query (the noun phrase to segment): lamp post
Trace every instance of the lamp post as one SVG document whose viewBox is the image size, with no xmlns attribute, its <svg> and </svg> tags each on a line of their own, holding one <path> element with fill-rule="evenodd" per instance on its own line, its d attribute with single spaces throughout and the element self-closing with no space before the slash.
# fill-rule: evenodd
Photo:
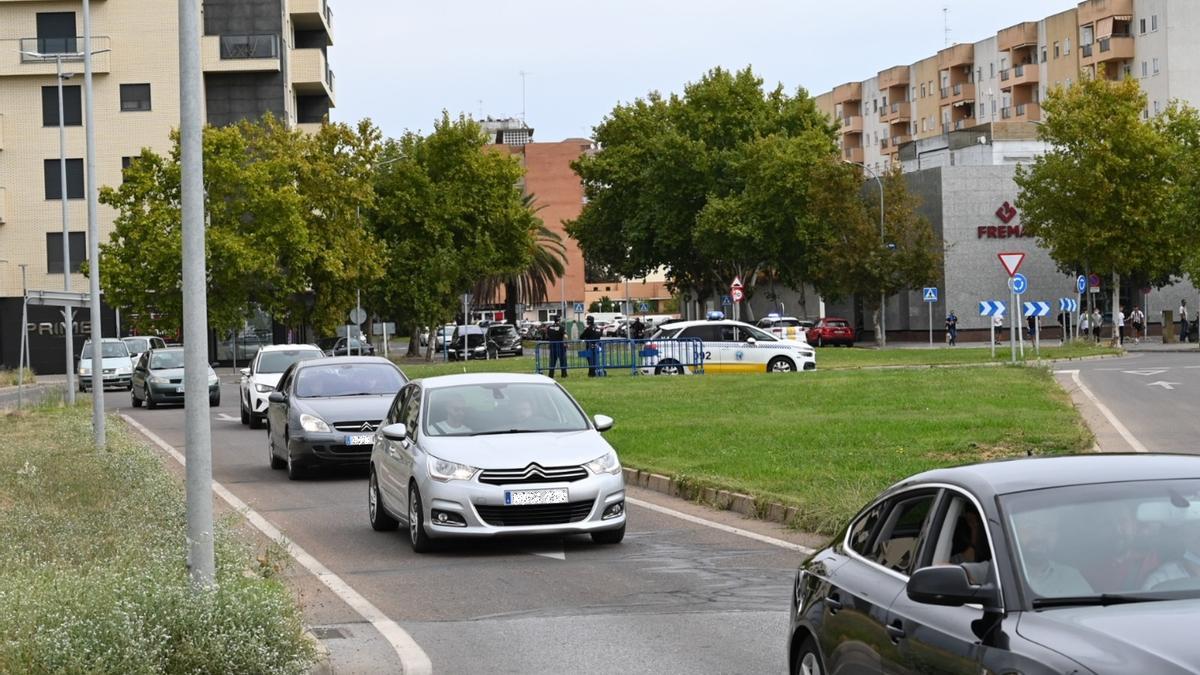
<svg viewBox="0 0 1200 675">
<path fill-rule="evenodd" d="M 885 244 L 884 213 L 884 189 L 882 181 L 876 172 L 865 164 L 857 165 L 872 176 L 879 186 L 880 200 L 880 233 L 881 245 Z M 880 296 L 880 317 L 879 321 L 880 327 L 880 337 L 879 341 L 881 347 L 886 347 L 886 309 L 885 305 L 886 297 L 886 293 L 881 287 Z M 842 160 L 849 164 L 855 163 Z"/>
</svg>

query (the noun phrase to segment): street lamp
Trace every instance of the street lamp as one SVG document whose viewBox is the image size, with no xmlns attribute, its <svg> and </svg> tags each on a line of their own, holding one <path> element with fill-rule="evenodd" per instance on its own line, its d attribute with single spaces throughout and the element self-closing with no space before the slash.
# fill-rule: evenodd
<svg viewBox="0 0 1200 675">
<path fill-rule="evenodd" d="M 858 166 L 862 169 L 870 174 L 877 183 L 879 187 L 880 199 L 880 231 L 881 245 L 885 243 L 884 215 L 884 189 L 882 181 L 876 172 L 865 164 L 860 165 L 844 160 L 843 161 L 848 164 L 852 164 Z M 880 296 L 880 347 L 886 347 L 886 309 L 885 305 L 886 297 L 886 292 L 881 287 Z"/>
</svg>

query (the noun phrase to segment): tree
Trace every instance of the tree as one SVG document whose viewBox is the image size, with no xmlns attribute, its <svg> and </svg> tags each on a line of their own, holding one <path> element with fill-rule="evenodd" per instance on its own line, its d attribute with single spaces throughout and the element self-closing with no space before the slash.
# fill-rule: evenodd
<svg viewBox="0 0 1200 675">
<path fill-rule="evenodd" d="M 378 248 L 370 234 L 350 214 L 371 203 L 372 193 L 359 187 L 365 176 L 355 168 L 374 152 L 378 134 L 367 121 L 354 130 L 344 125 L 326 125 L 314 136 L 288 129 L 269 115 L 258 123 L 245 121 L 228 127 L 207 127 L 204 132 L 204 166 L 208 223 L 206 230 L 208 322 L 219 331 L 239 328 L 254 305 L 292 324 L 307 322 L 328 331 L 341 320 L 348 288 L 377 276 L 380 270 Z M 180 159 L 177 133 L 171 154 L 165 158 L 145 148 L 125 171 L 122 185 L 102 188 L 99 201 L 117 210 L 112 238 L 100 246 L 100 263 L 109 304 L 136 309 L 130 320 L 141 329 L 179 330 L 182 318 L 181 267 Z M 312 294 L 316 301 L 309 310 L 298 298 Z"/>
<path fill-rule="evenodd" d="M 810 205 L 825 166 L 837 156 L 834 128 L 803 89 L 790 96 L 780 86 L 768 92 L 749 68 L 734 73 L 718 68 L 685 87 L 683 95 L 664 97 L 656 92 L 628 104 L 618 105 L 594 131 L 602 151 L 584 156 L 572 165 L 583 181 L 588 200 L 579 218 L 566 226 L 590 262 L 605 271 L 633 279 L 665 266 L 671 287 L 706 296 L 726 287 L 735 274 L 754 284 L 757 270 L 768 269 L 793 282 L 807 276 L 819 251 L 814 244 L 825 240 L 838 221 L 814 217 Z"/>
<path fill-rule="evenodd" d="M 1157 119 L 1160 128 L 1170 141 L 1172 157 L 1171 167 L 1175 188 L 1175 196 L 1170 201 L 1173 208 L 1170 219 L 1181 228 L 1181 241 L 1186 242 L 1181 268 L 1196 283 L 1200 278 L 1200 116 L 1194 108 L 1176 103 Z"/>
<path fill-rule="evenodd" d="M 515 186 L 523 172 L 516 158 L 485 148 L 485 136 L 477 124 L 461 116 L 453 121 L 445 112 L 428 137 L 410 133 L 387 144 L 373 181 L 378 199 L 369 217 L 376 233 L 387 244 L 386 273 L 372 294 L 396 315 L 405 317 L 415 332 L 420 325 L 438 325 L 453 317 L 461 294 L 468 292 L 480 278 L 513 275 L 529 267 L 537 219 Z"/>
<path fill-rule="evenodd" d="M 547 298 L 550 285 L 565 275 L 566 249 L 561 236 L 548 228 L 540 218 L 535 217 L 530 221 L 533 230 L 531 234 L 528 266 L 514 273 L 489 276 L 477 283 L 472 292 L 476 298 L 496 298 L 503 291 L 506 315 L 514 325 L 517 318 L 517 305 L 544 302 Z M 542 207 L 533 207 L 537 196 L 525 193 L 522 197 L 522 204 L 532 215 Z"/>
<path fill-rule="evenodd" d="M 1016 180 L 1020 190 L 1017 202 L 1025 228 L 1046 249 L 1064 274 L 1082 270 L 1112 276 L 1113 284 L 1112 310 L 1118 307 L 1121 276 L 1137 273 L 1160 287 L 1181 270 L 1183 257 L 1191 244 L 1178 220 L 1175 152 L 1161 122 L 1142 119 L 1148 101 L 1133 77 L 1116 82 L 1101 77 L 1085 78 L 1071 88 L 1055 88 L 1043 103 L 1046 118 L 1039 127 L 1038 136 L 1052 148 L 1029 166 L 1018 166 Z"/>
</svg>

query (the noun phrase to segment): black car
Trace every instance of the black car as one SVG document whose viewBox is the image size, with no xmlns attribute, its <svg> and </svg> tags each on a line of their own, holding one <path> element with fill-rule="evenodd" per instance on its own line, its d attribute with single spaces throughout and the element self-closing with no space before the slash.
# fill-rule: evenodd
<svg viewBox="0 0 1200 675">
<path fill-rule="evenodd" d="M 500 355 L 508 355 L 523 356 L 523 345 L 521 336 L 515 326 L 508 324 L 493 324 L 487 328 L 487 338 L 496 344 L 497 350 Z"/>
<path fill-rule="evenodd" d="M 929 471 L 897 483 L 862 510 L 836 541 L 801 564 L 792 595 L 788 646 L 791 673 L 1200 673 L 1200 643 L 1193 632 L 1200 615 L 1200 457 L 1177 455 L 1089 455 L 1014 460 Z"/>
<path fill-rule="evenodd" d="M 408 379 L 397 366 L 383 357 L 339 357 L 298 361 L 284 371 L 275 390 L 268 396 L 267 429 L 270 466 L 274 469 L 286 468 L 290 479 L 299 479 L 318 467 L 369 463 L 376 427 L 386 415 L 392 400 Z"/>
<path fill-rule="evenodd" d="M 459 331 L 448 345 L 446 351 L 448 360 L 487 359 L 494 359 L 499 357 L 499 346 L 485 335 L 480 328 L 464 335 Z"/>
<path fill-rule="evenodd" d="M 343 337 L 337 338 L 329 338 L 318 341 L 318 346 L 329 356 L 375 356 L 375 349 L 372 344 L 366 341 L 361 341 L 357 338 L 350 338 L 347 345 L 347 339 Z"/>
</svg>

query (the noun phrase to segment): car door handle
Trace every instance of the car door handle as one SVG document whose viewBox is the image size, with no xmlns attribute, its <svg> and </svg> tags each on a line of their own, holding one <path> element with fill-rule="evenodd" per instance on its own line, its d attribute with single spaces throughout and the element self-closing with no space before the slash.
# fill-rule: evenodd
<svg viewBox="0 0 1200 675">
<path fill-rule="evenodd" d="M 824 603 L 829 609 L 831 614 L 834 614 L 843 608 L 843 604 L 838 600 L 836 596 L 828 596 L 824 598 Z"/>
<path fill-rule="evenodd" d="M 893 643 L 897 643 L 906 636 L 906 633 L 902 626 L 901 622 L 898 620 L 886 626 L 886 630 Z"/>
</svg>

